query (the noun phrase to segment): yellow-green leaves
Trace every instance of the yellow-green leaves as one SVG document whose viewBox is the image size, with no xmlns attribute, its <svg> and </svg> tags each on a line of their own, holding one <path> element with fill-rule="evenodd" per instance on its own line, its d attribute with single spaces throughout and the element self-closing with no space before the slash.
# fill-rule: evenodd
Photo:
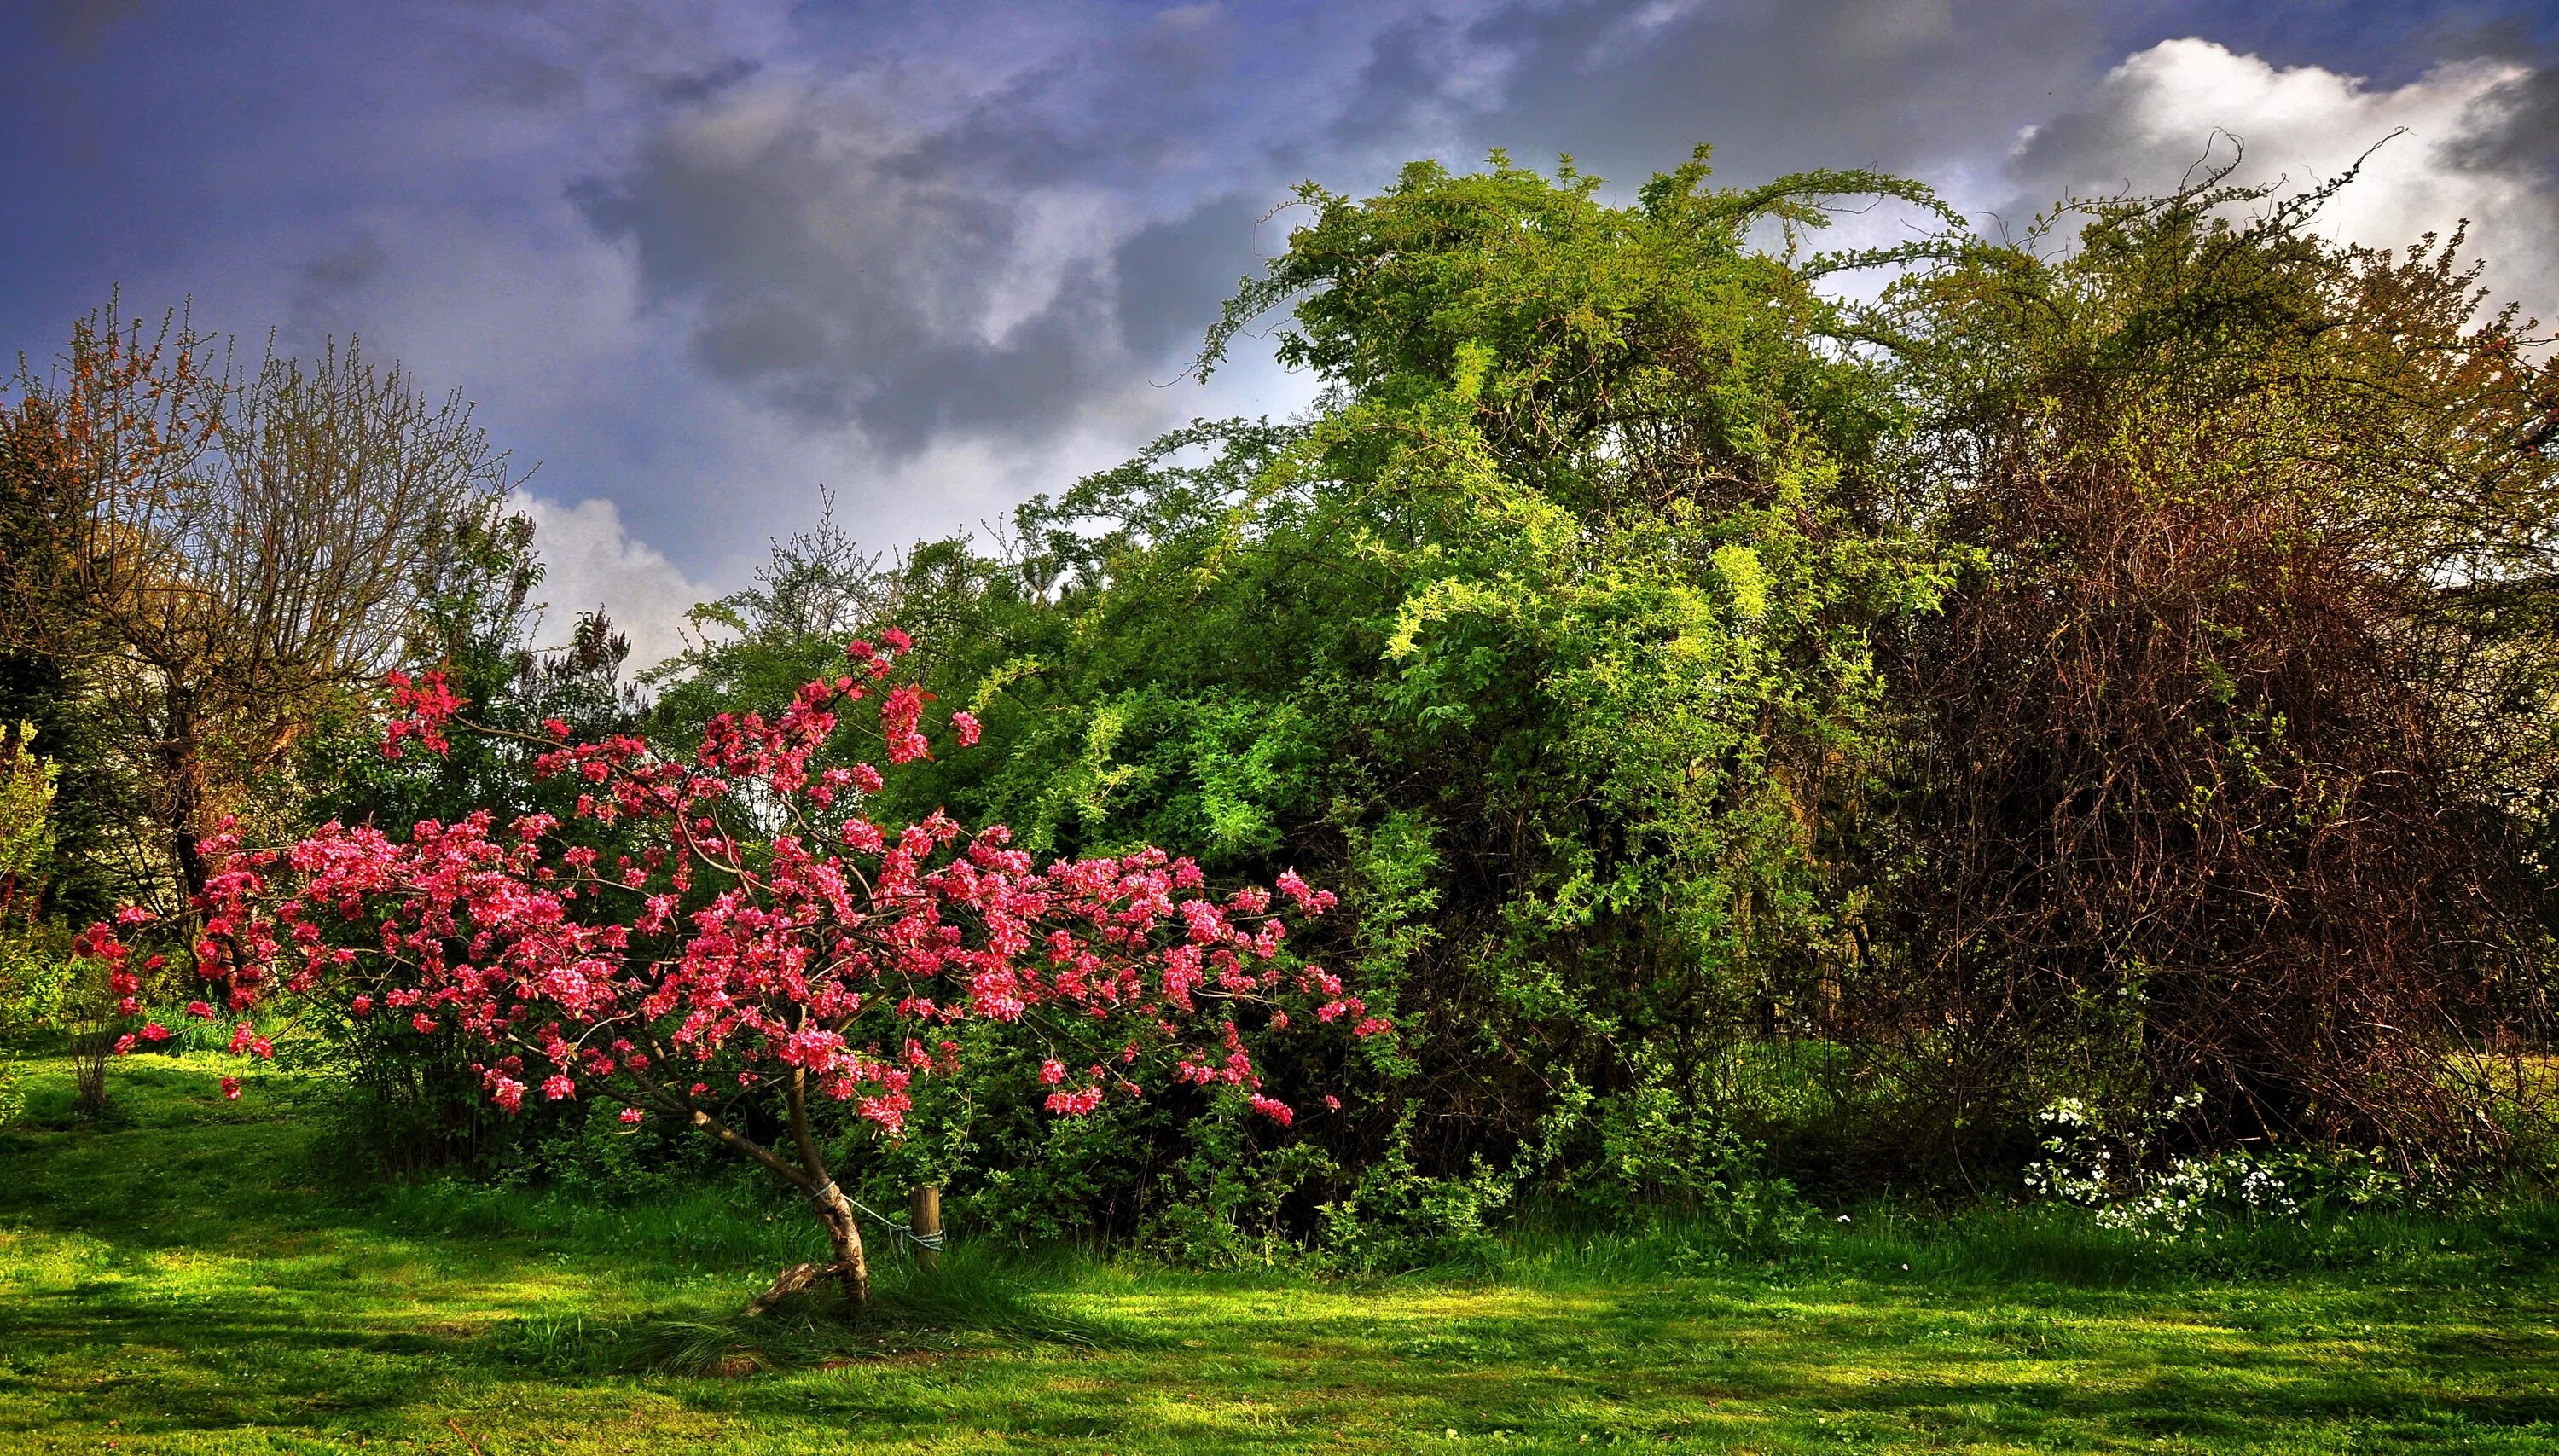
<svg viewBox="0 0 2559 1456">
<path fill-rule="evenodd" d="M 32 752 L 34 725 L 21 722 L 13 733 L 0 731 L 0 916 L 5 916 L 13 902 L 32 893 L 36 877 L 43 873 L 52 845 L 50 812 L 55 795 L 56 766 Z"/>
<path fill-rule="evenodd" d="M 1733 541 L 1717 547 L 1711 555 L 1712 564 L 1727 593 L 1734 614 L 1743 621 L 1755 623 L 1765 616 L 1768 608 L 1767 581 L 1756 552 L 1749 546 Z"/>
</svg>

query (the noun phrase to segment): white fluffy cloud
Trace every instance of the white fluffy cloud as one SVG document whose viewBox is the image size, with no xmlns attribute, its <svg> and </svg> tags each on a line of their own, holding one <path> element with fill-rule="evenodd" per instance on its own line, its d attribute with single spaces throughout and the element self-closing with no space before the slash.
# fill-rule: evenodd
<svg viewBox="0 0 2559 1456">
<path fill-rule="evenodd" d="M 593 497 L 568 507 L 527 494 L 517 504 L 534 522 L 536 550 L 546 569 L 535 597 L 547 607 L 536 638 L 541 647 L 565 643 L 579 613 L 602 609 L 633 642 L 632 665 L 637 668 L 658 662 L 681 650 L 684 617 L 692 606 L 715 595 L 687 578 L 662 551 L 628 532 L 615 502 Z"/>
<path fill-rule="evenodd" d="M 2559 211 L 2510 133 L 2528 121 L 2535 73 L 2509 61 L 2472 60 L 2443 64 L 2395 89 L 2311 65 L 2283 69 L 2205 40 L 2169 40 L 2131 56 L 2106 74 L 2084 106 L 2023 131 L 2008 166 L 2023 211 L 2064 194 L 2099 195 L 2174 187 L 2207 156 L 2227 162 L 2235 136 L 2245 159 L 2233 181 L 2306 187 L 2340 176 L 2369 150 L 2358 178 L 2327 206 L 2319 225 L 2342 240 L 2397 247 L 2470 218 L 2473 254 L 2487 261 L 2486 281 L 2498 297 L 2515 297 L 2547 319 L 2559 303 L 2551 282 L 2559 252 Z"/>
</svg>

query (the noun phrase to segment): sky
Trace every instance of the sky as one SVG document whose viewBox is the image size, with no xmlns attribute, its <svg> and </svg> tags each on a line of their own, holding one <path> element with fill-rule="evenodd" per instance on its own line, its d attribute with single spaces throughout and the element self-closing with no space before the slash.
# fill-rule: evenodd
<svg viewBox="0 0 2559 1456">
<path fill-rule="evenodd" d="M 2058 196 L 2172 187 L 2202 157 L 2240 151 L 2243 180 L 2316 183 L 2384 141 L 2321 224 L 2350 240 L 2396 246 L 2467 218 L 2493 289 L 2559 317 L 2559 0 L 1359 0 L 1355 3 L 889 0 L 0 0 L 0 358 L 54 356 L 75 320 L 118 290 L 129 314 L 190 304 L 196 324 L 298 353 L 353 334 L 439 392 L 458 388 L 519 467 L 546 565 L 550 636 L 601 604 L 652 658 L 677 649 L 683 611 L 746 583 L 775 538 L 808 526 L 830 491 L 839 524 L 882 550 L 984 525 L 1193 417 L 1298 411 L 1313 388 L 1249 348 L 1203 386 L 1184 370 L 1236 281 L 1285 245 L 1295 183 L 1370 193 L 1416 157 L 1470 167 L 1494 147 L 1541 168 L 1567 152 L 1619 196 L 1711 142 L 1718 181 L 1750 184 L 1796 168 L 1875 167 L 1927 181 L 1986 230 L 2015 229 Z M 1843 229 L 1884 241 L 1910 221 L 1877 214 Z"/>
</svg>

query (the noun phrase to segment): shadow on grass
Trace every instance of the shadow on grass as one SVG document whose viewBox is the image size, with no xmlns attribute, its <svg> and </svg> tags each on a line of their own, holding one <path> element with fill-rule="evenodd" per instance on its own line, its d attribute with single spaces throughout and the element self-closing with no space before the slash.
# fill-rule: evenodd
<svg viewBox="0 0 2559 1456">
<path fill-rule="evenodd" d="M 2375 1450 L 2434 1444 L 2448 1432 L 2494 1433 L 2500 1440 L 2559 1437 L 2559 1398 L 2546 1380 L 2559 1365 L 2559 1335 L 2524 1314 L 2487 1337 L 2449 1348 L 2427 1323 L 2464 1320 L 2469 1311 L 2402 1304 L 2404 1290 L 2278 1287 L 2223 1296 L 2198 1289 L 2174 1298 L 2094 1292 L 1974 1297 L 1916 1280 L 1758 1281 L 1736 1277 L 1587 1296 L 1545 1311 L 1520 1307 L 1500 1287 L 1483 1288 L 1484 1312 L 1444 1308 L 1437 1318 L 1380 1327 L 1356 1313 L 1340 1313 L 1305 1330 L 1332 1350 L 1364 1348 L 1363 1377 L 1382 1405 L 1406 1410 L 1471 1406 L 1458 1430 L 1535 1430 L 1565 1410 L 1606 1435 L 1660 1439 L 1752 1421 L 1800 1422 L 1847 1443 L 1861 1430 L 1887 1442 L 2032 1444 L 2037 1449 L 2114 1448 L 2124 1440 L 2188 1439 L 2212 1450 L 2255 1449 L 2275 1431 L 2294 1434 L 2303 1449 L 2337 1449 L 2357 1430 L 2396 1431 Z M 2250 1299 L 2279 1306 L 2243 1315 Z"/>
<path fill-rule="evenodd" d="M 831 1285 L 795 1295 L 760 1316 L 733 1307 L 661 1309 L 619 1320 L 596 1320 L 577 1314 L 539 1314 L 503 1325 L 484 1338 L 484 1350 L 504 1365 L 551 1376 L 641 1373 L 726 1378 L 774 1370 L 828 1368 L 862 1361 L 1031 1345 L 1052 1345 L 1097 1350 L 1146 1350 L 1163 1345 L 1161 1338 L 1122 1321 L 1048 1308 L 1041 1296 L 1054 1281 L 1042 1261 L 962 1243 L 948 1250 L 939 1269 L 928 1271 L 901 1260 L 876 1269 L 871 1301 L 856 1309 Z"/>
<path fill-rule="evenodd" d="M 909 1441 L 955 1427 L 1165 1451 L 1176 1426 L 1204 1448 L 1283 1447 L 1352 1425 L 1395 1450 L 1416 1430 L 1521 1431 L 1560 1450 L 1589 1434 L 1831 1449 L 1859 1430 L 1868 1444 L 2118 1449 L 2159 1438 L 2253 1450 L 2283 1431 L 2298 1449 L 2466 1445 L 2492 1431 L 2496 1450 L 2544 1449 L 2559 1420 L 2559 1297 L 2549 1257 L 2559 1222 L 2546 1208 L 2470 1221 L 2356 1219 L 2314 1231 L 2250 1233 L 2183 1264 L 2110 1232 L 2027 1212 L 1931 1222 L 1859 1213 L 1780 1260 L 1719 1252 L 1704 1234 L 1524 1238 L 1470 1278 L 1331 1281 L 1289 1271 L 1197 1275 L 957 1244 L 936 1276 L 884 1255 L 873 1305 L 849 1321 L 829 1289 L 751 1320 L 738 1314 L 754 1273 L 816 1254 L 806 1221 L 723 1186 L 611 1205 L 517 1191 L 422 1184 L 350 1197 L 302 1173 L 307 1131 L 266 1101 L 226 1105 L 194 1069 L 140 1067 L 124 1081 L 138 1120 L 120 1131 L 38 1126 L 0 1147 L 0 1441 L 34 1430 L 359 1431 L 435 1441 L 447 1414 L 505 1453 L 585 1420 L 655 1443 L 702 1437 L 688 1414 L 752 1414 L 738 1429 L 776 1449 Z"/>
</svg>

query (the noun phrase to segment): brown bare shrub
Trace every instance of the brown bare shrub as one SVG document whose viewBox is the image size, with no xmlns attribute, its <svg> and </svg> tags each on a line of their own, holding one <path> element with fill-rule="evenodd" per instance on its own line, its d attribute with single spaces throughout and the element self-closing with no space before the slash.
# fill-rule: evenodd
<svg viewBox="0 0 2559 1456">
<path fill-rule="evenodd" d="M 2540 1035 L 2545 941 L 2515 846 L 2538 841 L 2550 788 L 2548 663 L 2559 380 L 2511 310 L 2488 315 L 2454 239 L 2395 254 L 2329 245 L 2310 226 L 2329 189 L 2293 200 L 2209 185 L 2165 199 L 2075 205 L 2056 217 L 2085 224 L 2069 248 L 2046 256 L 2049 222 L 2021 245 L 1979 246 L 1898 287 L 1876 328 L 1923 416 L 1907 507 L 1975 559 L 1944 610 L 1894 643 L 1891 669 L 1912 711 L 1896 956 L 1871 963 L 1837 1030 L 1890 1054 L 1957 1152 L 2058 1092 L 2093 1092 L 2151 1109 L 2199 1091 L 2183 1130 L 2195 1143 L 2299 1137 L 2388 1145 L 2411 1168 L 2493 1154 L 2521 1080 L 2515 1050 Z"/>
</svg>

